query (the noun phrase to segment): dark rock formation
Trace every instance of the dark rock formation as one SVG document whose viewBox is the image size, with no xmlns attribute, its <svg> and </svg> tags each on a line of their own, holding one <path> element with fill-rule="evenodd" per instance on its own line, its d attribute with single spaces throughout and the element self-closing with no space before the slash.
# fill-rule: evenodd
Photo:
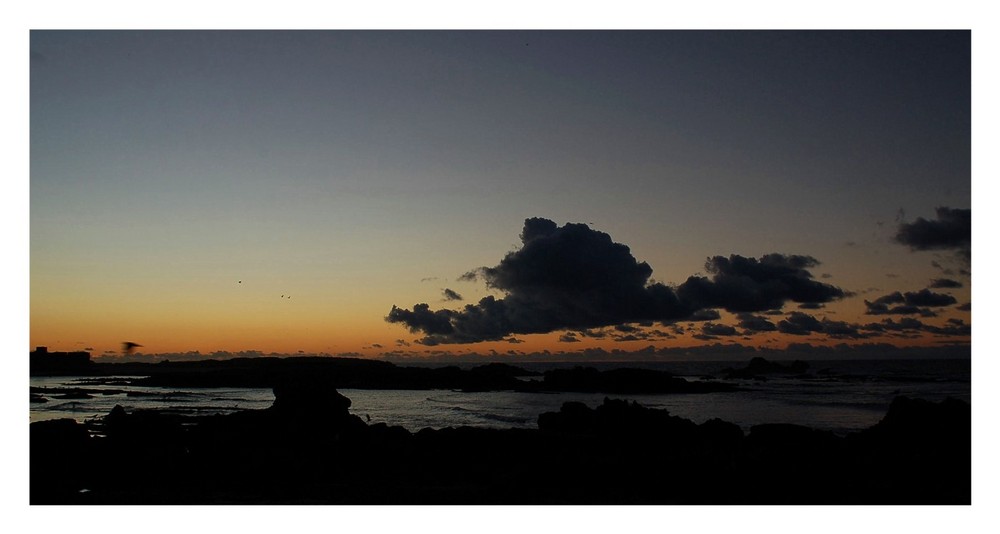
<svg viewBox="0 0 1000 534">
<path fill-rule="evenodd" d="M 907 503 L 968 504 L 971 499 L 971 412 L 968 404 L 953 400 L 937 403 L 899 397 L 879 425 L 844 438 L 796 425 L 757 425 L 746 436 L 738 426 L 716 419 L 700 424 L 624 400 L 607 399 L 594 409 L 580 403 L 565 403 L 558 412 L 540 414 L 538 430 L 471 428 L 424 429 L 416 433 L 383 424 L 367 425 L 349 413 L 350 401 L 317 376 L 284 376 L 276 389 L 273 407 L 207 417 L 172 416 L 151 411 L 128 412 L 117 406 L 99 424 L 81 425 L 69 419 L 31 424 L 31 503 L 180 504 L 352 503 L 357 504 L 870 504 Z M 87 427 L 106 437 L 90 437 Z"/>
<path fill-rule="evenodd" d="M 938 403 L 898 396 L 892 403 L 885 417 L 877 425 L 847 437 L 860 467 L 871 477 L 872 483 L 863 490 L 865 495 L 875 499 L 873 493 L 893 504 L 913 503 L 926 504 L 945 502 L 954 503 L 968 503 L 971 498 L 971 405 L 951 398 Z"/>
<path fill-rule="evenodd" d="M 91 369 L 90 353 L 82 351 L 74 352 L 49 352 L 47 347 L 39 346 L 29 354 L 29 371 L 31 376 L 53 376 L 87 374 Z"/>
<path fill-rule="evenodd" d="M 401 367 L 388 362 L 349 358 L 323 357 L 296 357 L 280 358 L 263 357 L 181 362 L 93 364 L 78 375 L 139 376 L 132 385 L 168 387 L 237 387 L 272 388 L 302 375 L 340 389 L 449 389 L 469 391 L 564 391 L 597 392 L 612 394 L 653 393 L 697 393 L 734 390 L 735 386 L 709 381 L 689 382 L 665 372 L 640 369 L 618 369 L 606 371 L 584 368 L 546 372 L 544 380 L 520 380 L 537 374 L 515 366 L 493 363 L 464 370 L 456 366 L 435 368 Z"/>
<path fill-rule="evenodd" d="M 746 367 L 740 369 L 726 368 L 721 371 L 724 375 L 726 379 L 756 379 L 763 378 L 767 375 L 782 374 L 800 375 L 806 373 L 809 367 L 807 363 L 798 359 L 787 365 L 767 360 L 762 357 L 753 357 Z"/>
<path fill-rule="evenodd" d="M 93 459 L 91 441 L 85 427 L 72 419 L 58 419 L 31 423 L 29 432 L 30 440 L 30 497 L 32 503 L 68 503 L 77 498 L 81 489 L 85 489 L 87 479 L 80 467 Z"/>
</svg>

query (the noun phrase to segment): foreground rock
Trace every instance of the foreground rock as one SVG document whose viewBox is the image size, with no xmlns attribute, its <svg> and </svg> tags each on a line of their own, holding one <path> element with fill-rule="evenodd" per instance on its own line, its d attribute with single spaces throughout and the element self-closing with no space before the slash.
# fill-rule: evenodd
<svg viewBox="0 0 1000 534">
<path fill-rule="evenodd" d="M 275 387 L 275 403 L 270 409 L 194 418 L 116 408 L 103 420 L 103 428 L 88 427 L 70 420 L 35 423 L 31 426 L 31 503 L 188 504 L 710 504 L 897 504 L 969 504 L 971 496 L 971 412 L 967 403 L 950 400 L 939 404 L 898 397 L 880 424 L 845 438 L 795 425 L 759 425 L 746 434 L 737 426 L 717 419 L 700 424 L 634 403 L 608 399 L 594 409 L 579 403 L 565 403 L 559 412 L 540 414 L 538 430 L 469 428 L 425 429 L 415 433 L 382 424 L 368 425 L 349 413 L 350 400 L 314 377 L 300 377 Z M 90 436 L 88 428 L 107 437 Z"/>
</svg>

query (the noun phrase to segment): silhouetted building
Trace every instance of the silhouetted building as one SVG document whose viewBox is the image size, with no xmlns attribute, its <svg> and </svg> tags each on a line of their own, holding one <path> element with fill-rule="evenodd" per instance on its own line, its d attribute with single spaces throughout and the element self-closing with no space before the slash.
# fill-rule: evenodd
<svg viewBox="0 0 1000 534">
<path fill-rule="evenodd" d="M 31 375 L 50 375 L 73 374 L 87 369 L 91 363 L 90 353 L 85 351 L 67 352 L 49 352 L 46 346 L 40 346 L 30 353 L 30 360 L 29 367 Z"/>
</svg>

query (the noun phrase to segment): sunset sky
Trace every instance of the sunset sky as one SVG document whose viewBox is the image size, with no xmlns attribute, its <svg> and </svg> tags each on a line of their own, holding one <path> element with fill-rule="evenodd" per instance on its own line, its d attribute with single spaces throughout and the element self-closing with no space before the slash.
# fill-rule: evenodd
<svg viewBox="0 0 1000 534">
<path fill-rule="evenodd" d="M 122 341 L 139 342 L 141 353 L 230 352 L 361 354 L 367 357 L 423 357 L 439 351 L 485 354 L 688 347 L 720 343 L 783 349 L 788 343 L 938 345 L 971 341 L 971 49 L 969 32 L 605 32 L 371 32 L 148 32 L 32 31 L 30 43 L 30 346 L 120 354 Z"/>
</svg>

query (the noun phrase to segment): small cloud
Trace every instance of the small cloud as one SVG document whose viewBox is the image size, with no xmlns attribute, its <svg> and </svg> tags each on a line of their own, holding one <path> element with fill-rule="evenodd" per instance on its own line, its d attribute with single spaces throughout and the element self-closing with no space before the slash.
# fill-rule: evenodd
<svg viewBox="0 0 1000 534">
<path fill-rule="evenodd" d="M 712 323 L 707 323 L 702 325 L 702 334 L 709 336 L 734 336 L 739 334 L 734 327 L 727 325 Z"/>
<path fill-rule="evenodd" d="M 967 261 L 971 258 L 971 209 L 955 209 L 944 207 L 940 207 L 936 209 L 937 220 L 928 220 L 920 217 L 912 223 L 901 223 L 894 238 L 897 243 L 909 246 L 911 250 L 950 250 L 955 251 L 957 256 Z"/>
<path fill-rule="evenodd" d="M 579 336 L 597 339 L 605 339 L 607 336 L 607 332 L 602 329 L 582 329 L 574 333 Z"/>
<path fill-rule="evenodd" d="M 900 207 L 897 211 L 895 217 L 894 222 L 899 223 L 903 222 L 906 218 L 906 214 L 904 208 Z"/>
<path fill-rule="evenodd" d="M 950 279 L 943 278 L 939 278 L 932 281 L 929 288 L 963 288 L 963 283 Z"/>
<path fill-rule="evenodd" d="M 703 321 L 712 321 L 721 319 L 721 315 L 719 311 L 715 309 L 702 309 L 693 313 L 685 319 L 688 321 L 702 322 Z"/>
<path fill-rule="evenodd" d="M 955 304 L 957 300 L 953 296 L 941 293 L 935 293 L 927 289 L 923 289 L 917 292 L 908 292 L 903 295 L 907 304 L 918 306 L 940 307 Z"/>
<path fill-rule="evenodd" d="M 971 311 L 971 302 L 970 302 L 958 306 L 955 308 L 961 311 Z"/>
<path fill-rule="evenodd" d="M 443 291 L 443 295 L 446 301 L 459 301 L 464 300 L 462 296 L 456 292 L 446 287 Z"/>
<path fill-rule="evenodd" d="M 564 343 L 572 343 L 581 341 L 572 333 L 564 333 L 559 337 L 558 341 Z"/>
<path fill-rule="evenodd" d="M 823 326 L 821 322 L 814 317 L 804 313 L 798 312 L 791 312 L 787 319 L 780 321 L 777 325 L 779 332 L 794 335 L 807 335 L 814 332 L 822 332 Z"/>
<path fill-rule="evenodd" d="M 777 326 L 763 316 L 750 313 L 741 313 L 736 316 L 739 321 L 738 325 L 746 330 L 750 332 L 756 332 L 773 331 L 777 330 Z"/>
</svg>

